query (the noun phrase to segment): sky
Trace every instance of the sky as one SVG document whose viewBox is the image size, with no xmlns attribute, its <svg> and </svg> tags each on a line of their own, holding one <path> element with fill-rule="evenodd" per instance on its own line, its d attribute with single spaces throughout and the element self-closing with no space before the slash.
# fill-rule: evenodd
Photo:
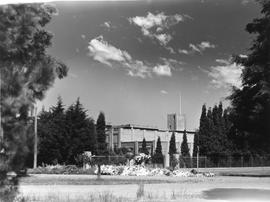
<svg viewBox="0 0 270 202">
<path fill-rule="evenodd" d="M 56 81 L 53 87 L 47 92 L 46 97 L 39 105 L 39 109 L 43 106 L 48 109 L 57 102 L 57 97 L 61 96 L 66 107 L 75 102 L 78 97 L 83 105 L 88 111 L 89 116 L 96 120 L 100 110 L 105 113 L 106 121 L 112 124 L 136 124 L 154 126 L 165 130 L 167 122 L 167 113 L 179 113 L 179 98 L 181 93 L 182 103 L 181 108 L 187 119 L 187 130 L 194 130 L 199 127 L 199 120 L 203 103 L 210 107 L 222 101 L 226 107 L 230 103 L 224 99 L 230 94 L 232 86 L 241 87 L 240 75 L 242 67 L 235 64 L 230 60 L 232 54 L 240 54 L 245 58 L 254 36 L 248 34 L 245 30 L 245 25 L 261 14 L 259 5 L 250 0 L 177 0 L 151 1 L 116 1 L 76 2 L 52 2 L 58 10 L 58 15 L 54 16 L 46 28 L 54 34 L 52 45 L 47 52 L 63 62 L 69 67 L 69 74 L 67 78 Z"/>
</svg>

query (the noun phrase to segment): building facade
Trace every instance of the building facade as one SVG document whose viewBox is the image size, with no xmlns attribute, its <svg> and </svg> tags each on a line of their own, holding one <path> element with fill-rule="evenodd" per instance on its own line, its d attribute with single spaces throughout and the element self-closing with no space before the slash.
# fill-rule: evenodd
<svg viewBox="0 0 270 202">
<path fill-rule="evenodd" d="M 116 126 L 108 125 L 107 128 L 107 139 L 108 147 L 112 150 L 123 147 L 130 149 L 133 153 L 138 154 L 142 147 L 142 142 L 145 137 L 147 145 L 147 149 L 151 155 L 155 150 L 158 137 L 160 137 L 162 148 L 162 153 L 166 155 L 169 151 L 169 144 L 173 131 L 175 134 L 177 152 L 180 153 L 181 151 L 181 144 L 183 140 L 183 136 L 186 131 L 188 145 L 190 153 L 192 156 L 193 148 L 194 137 L 195 131 L 175 130 L 173 127 L 172 130 L 161 130 L 155 127 L 144 126 L 129 124 L 125 125 L 120 125 Z"/>
</svg>

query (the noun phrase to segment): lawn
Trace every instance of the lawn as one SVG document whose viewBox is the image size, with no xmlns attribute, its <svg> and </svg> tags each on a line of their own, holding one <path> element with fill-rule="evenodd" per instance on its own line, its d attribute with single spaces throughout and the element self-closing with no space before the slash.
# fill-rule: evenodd
<svg viewBox="0 0 270 202">
<path fill-rule="evenodd" d="M 221 176 L 239 176 L 258 177 L 270 177 L 270 167 L 232 167 L 230 168 L 200 168 L 199 170 L 203 172 L 205 171 L 209 171 Z"/>
<path fill-rule="evenodd" d="M 181 177 L 159 176 L 102 176 L 99 181 L 95 175 L 33 175 L 21 179 L 20 192 L 26 197 L 27 201 L 52 201 L 50 202 L 83 201 L 119 202 L 126 201 L 191 201 L 219 201 L 214 198 L 220 195 L 225 197 L 226 193 L 231 193 L 236 197 L 235 193 L 245 193 L 246 197 L 250 193 L 249 199 L 262 195 L 262 199 L 269 196 L 270 190 L 270 177 L 234 177 L 230 176 L 202 177 Z M 234 171 L 234 169 L 213 169 L 217 172 L 225 172 Z M 257 168 L 251 169 L 244 168 L 246 172 L 256 171 Z M 261 170 L 262 174 L 266 170 Z M 252 195 L 252 193 L 257 193 L 257 195 Z M 225 193 L 223 195 L 219 193 Z"/>
</svg>

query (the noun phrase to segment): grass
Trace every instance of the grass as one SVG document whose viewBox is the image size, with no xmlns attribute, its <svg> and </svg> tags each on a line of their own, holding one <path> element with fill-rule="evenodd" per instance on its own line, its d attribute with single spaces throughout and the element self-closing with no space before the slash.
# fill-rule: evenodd
<svg viewBox="0 0 270 202">
<path fill-rule="evenodd" d="M 161 194 L 146 193 L 144 189 L 144 183 L 139 183 L 138 186 L 135 199 L 131 198 L 123 197 L 116 196 L 109 192 L 105 192 L 97 194 L 89 194 L 85 196 L 80 196 L 72 197 L 68 195 L 62 196 L 64 195 L 56 194 L 57 193 L 49 194 L 47 195 L 42 197 L 37 195 L 35 196 L 27 196 L 25 197 L 21 195 L 17 198 L 16 202 L 37 202 L 35 201 L 42 202 L 142 202 L 140 201 L 149 202 L 158 202 L 181 201 L 185 201 L 191 198 L 186 194 L 188 193 L 182 193 L 184 192 L 178 193 L 174 191 L 173 191 L 170 196 L 167 196 L 164 192 L 162 196 Z"/>
<path fill-rule="evenodd" d="M 184 178 L 162 177 L 147 177 L 119 176 L 101 176 L 100 180 L 99 178 L 98 180 L 97 176 L 93 176 L 85 175 L 86 176 L 78 175 L 32 175 L 30 176 L 21 178 L 20 180 L 20 184 L 23 185 L 79 185 L 107 185 L 130 184 L 137 184 L 141 183 L 148 184 L 173 183 L 180 182 L 178 181 L 185 182 L 191 182 L 189 181 L 195 182 L 199 182 L 205 179 L 201 178 Z"/>
<path fill-rule="evenodd" d="M 198 170 L 203 171 L 209 171 L 221 176 L 230 176 L 255 177 L 270 177 L 270 167 L 230 167 L 226 168 L 201 168 Z"/>
</svg>

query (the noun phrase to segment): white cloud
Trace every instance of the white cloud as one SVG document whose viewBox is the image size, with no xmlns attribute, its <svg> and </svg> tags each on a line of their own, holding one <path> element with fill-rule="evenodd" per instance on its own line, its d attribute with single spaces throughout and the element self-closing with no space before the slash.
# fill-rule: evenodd
<svg viewBox="0 0 270 202">
<path fill-rule="evenodd" d="M 214 87 L 219 88 L 227 88 L 233 86 L 238 87 L 236 88 L 241 88 L 242 83 L 241 82 L 241 75 L 243 67 L 234 63 L 230 64 L 227 64 L 218 66 L 214 66 L 210 67 L 210 72 L 209 70 L 208 74 L 211 79 L 211 83 L 212 83 Z"/>
<path fill-rule="evenodd" d="M 202 51 L 203 50 L 204 50 L 208 48 L 215 48 L 216 46 L 215 45 L 210 43 L 211 42 L 205 41 L 202 42 L 198 45 Z"/>
<path fill-rule="evenodd" d="M 240 54 L 239 57 L 244 58 L 248 58 L 248 56 L 244 54 Z"/>
<path fill-rule="evenodd" d="M 191 47 L 191 52 L 197 52 L 201 53 L 201 52 L 200 48 L 193 44 L 189 44 L 190 49 Z"/>
<path fill-rule="evenodd" d="M 134 77 L 138 77 L 142 78 L 151 77 L 153 73 L 159 76 L 170 76 L 172 75 L 171 68 L 172 68 L 171 64 L 173 59 L 163 60 L 164 64 L 158 64 L 153 67 L 150 66 L 145 64 L 145 62 L 138 60 L 134 60 L 128 52 L 115 47 L 107 42 L 103 39 L 103 36 L 100 36 L 93 39 L 89 42 L 88 51 L 89 49 L 89 56 L 93 58 L 94 60 L 112 67 L 113 63 L 120 64 L 122 68 L 126 70 L 128 75 Z"/>
<path fill-rule="evenodd" d="M 185 54 L 188 55 L 189 53 L 189 51 L 185 49 L 180 49 L 177 51 L 181 54 Z"/>
<path fill-rule="evenodd" d="M 147 16 L 139 16 L 128 18 L 129 22 L 141 28 L 143 35 L 156 40 L 161 44 L 159 45 L 165 46 L 172 40 L 172 36 L 170 34 L 166 33 L 171 26 L 175 25 L 184 20 L 185 16 L 179 15 L 181 14 L 170 15 L 166 15 L 162 12 L 161 12 L 157 14 L 153 14 L 150 12 L 148 12 Z"/>
<path fill-rule="evenodd" d="M 171 54 L 175 54 L 176 53 L 173 48 L 169 46 L 170 47 L 165 47 Z"/>
<path fill-rule="evenodd" d="M 165 90 L 161 90 L 160 93 L 163 94 L 167 94 L 169 93 Z"/>
<path fill-rule="evenodd" d="M 158 34 L 153 36 L 159 41 L 161 45 L 166 46 L 172 38 L 173 37 L 169 34 Z"/>
<path fill-rule="evenodd" d="M 203 54 L 201 53 L 207 49 L 211 48 L 215 48 L 216 46 L 216 45 L 209 43 L 211 42 L 206 41 L 202 41 L 201 43 L 195 45 L 195 44 L 190 43 L 189 46 L 190 50 L 183 49 L 179 49 L 178 51 L 180 54 L 184 54 L 188 55 L 189 54 L 193 54 L 197 52 L 201 54 Z"/>
<path fill-rule="evenodd" d="M 111 26 L 111 25 L 110 21 L 106 21 L 108 22 L 104 22 L 103 25 L 104 26 L 108 28 L 112 27 Z"/>
<path fill-rule="evenodd" d="M 171 67 L 167 64 L 161 65 L 159 64 L 153 68 L 153 71 L 156 75 L 161 76 L 170 76 L 172 75 L 171 71 Z"/>
<path fill-rule="evenodd" d="M 216 62 L 222 64 L 229 65 L 230 63 L 230 61 L 223 59 L 216 59 Z"/>
<path fill-rule="evenodd" d="M 106 28 L 108 30 L 110 30 L 116 28 L 116 26 L 112 25 L 111 21 L 106 21 L 99 26 Z"/>
<path fill-rule="evenodd" d="M 85 39 L 86 37 L 83 33 L 81 36 L 82 39 Z"/>
<path fill-rule="evenodd" d="M 241 4 L 245 6 L 250 3 L 256 3 L 256 1 L 254 0 L 242 0 L 241 3 Z"/>
<path fill-rule="evenodd" d="M 93 57 L 93 59 L 98 61 L 104 64 L 106 64 L 110 66 L 112 66 L 111 62 L 115 61 L 118 62 L 126 62 L 131 60 L 132 59 L 130 55 L 125 51 L 119 49 L 109 44 L 105 41 L 103 40 L 103 36 L 99 36 L 99 37 L 92 39 L 89 43 L 88 50 L 89 48 L 89 55 Z"/>
<path fill-rule="evenodd" d="M 129 67 L 128 74 L 130 76 L 134 77 L 138 77 L 142 78 L 151 77 L 151 68 L 144 64 L 145 63 L 139 60 L 136 60 L 131 63 L 127 63 L 126 66 Z"/>
</svg>

